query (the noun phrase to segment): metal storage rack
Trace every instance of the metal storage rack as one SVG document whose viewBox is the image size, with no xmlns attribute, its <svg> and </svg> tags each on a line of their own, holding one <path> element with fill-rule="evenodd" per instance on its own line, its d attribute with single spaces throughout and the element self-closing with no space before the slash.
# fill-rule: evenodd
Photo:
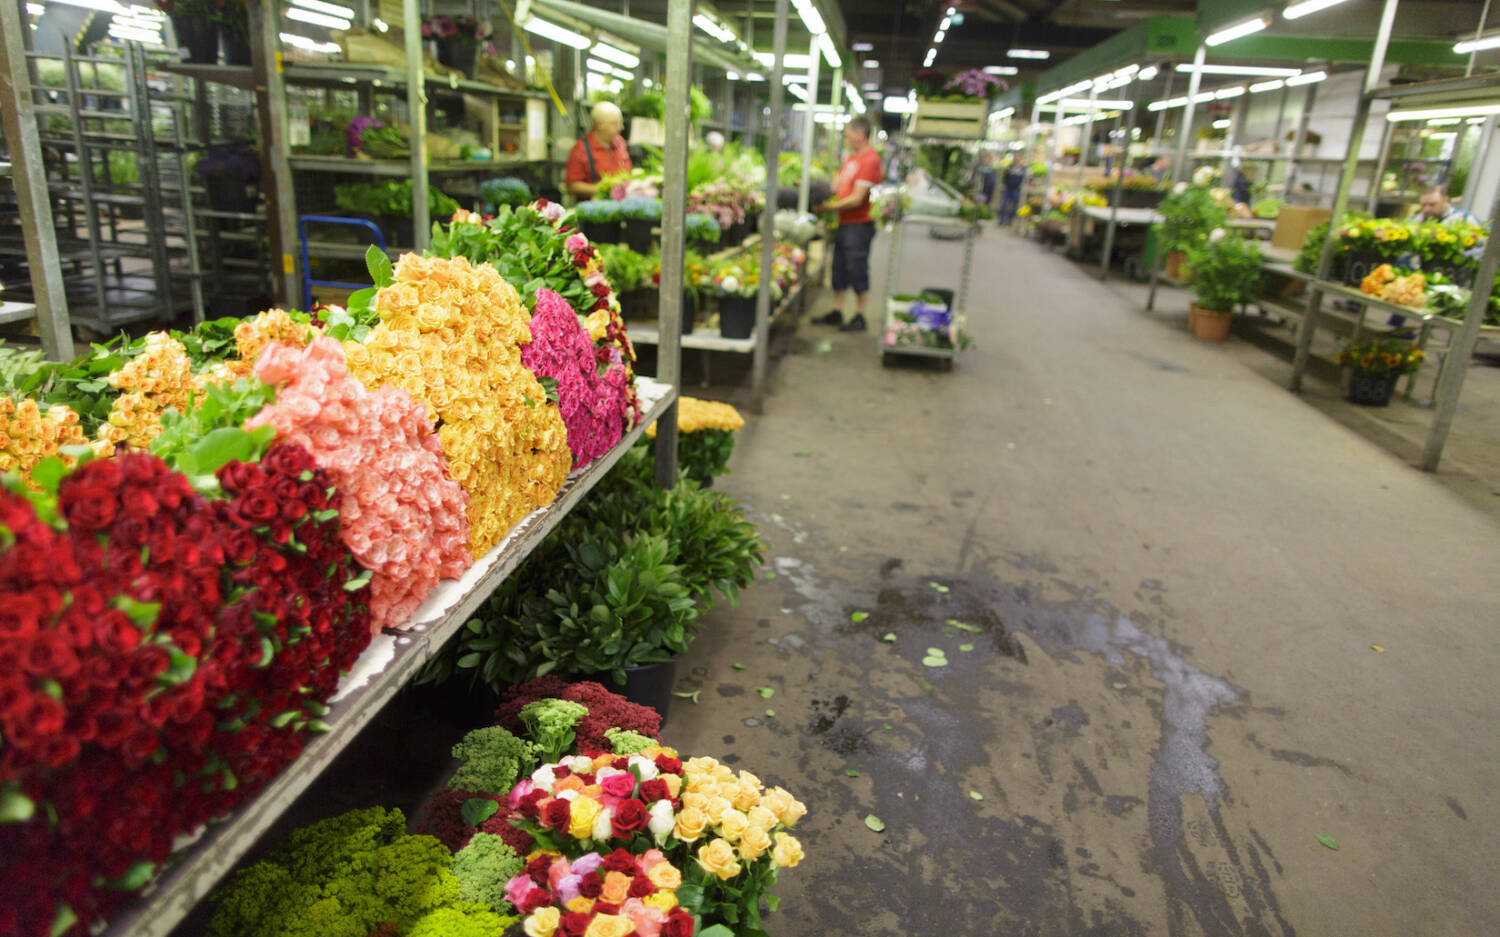
<svg viewBox="0 0 1500 937">
<path fill-rule="evenodd" d="M 878 345 L 882 365 L 889 365 L 895 356 L 931 357 L 941 360 L 945 370 L 950 370 L 958 357 L 960 346 L 959 334 L 964 318 L 975 244 L 980 225 L 950 217 L 910 215 L 899 218 L 891 227 L 891 242 L 884 283 L 882 323 Z M 954 299 L 951 305 L 952 319 L 948 336 L 950 348 L 886 343 L 898 309 L 893 288 L 901 257 L 902 230 L 907 225 L 928 225 L 934 237 L 945 231 L 959 231 L 964 242 L 962 263 Z"/>
</svg>

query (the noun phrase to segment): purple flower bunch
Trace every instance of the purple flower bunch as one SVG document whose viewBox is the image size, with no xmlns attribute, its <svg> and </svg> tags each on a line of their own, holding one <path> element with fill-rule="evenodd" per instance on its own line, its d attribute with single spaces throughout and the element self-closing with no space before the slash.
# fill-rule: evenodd
<svg viewBox="0 0 1500 937">
<path fill-rule="evenodd" d="M 981 98 L 988 98 L 991 94 L 1008 88 L 1007 83 L 978 69 L 970 69 L 955 76 L 943 87 L 968 95 Z"/>
<path fill-rule="evenodd" d="M 261 162 L 254 148 L 244 143 L 210 145 L 196 166 L 195 173 L 201 178 L 225 177 L 238 179 L 250 184 L 259 183 L 261 173 Z"/>
</svg>

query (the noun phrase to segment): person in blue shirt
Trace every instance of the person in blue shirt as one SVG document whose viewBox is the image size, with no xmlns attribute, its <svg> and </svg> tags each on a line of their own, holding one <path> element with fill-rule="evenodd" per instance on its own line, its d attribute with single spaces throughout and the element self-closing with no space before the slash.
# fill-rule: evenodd
<svg viewBox="0 0 1500 937">
<path fill-rule="evenodd" d="M 1420 208 L 1420 221 L 1435 221 L 1447 224 L 1462 222 L 1478 225 L 1480 221 L 1473 213 L 1462 208 L 1452 205 L 1446 186 L 1439 185 L 1430 187 L 1422 192 L 1419 202 Z"/>
</svg>

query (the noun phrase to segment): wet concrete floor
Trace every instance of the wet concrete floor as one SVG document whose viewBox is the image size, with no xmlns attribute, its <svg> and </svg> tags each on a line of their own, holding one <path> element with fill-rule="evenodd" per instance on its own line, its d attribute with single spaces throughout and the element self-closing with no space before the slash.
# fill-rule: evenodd
<svg viewBox="0 0 1500 937">
<path fill-rule="evenodd" d="M 993 230 L 978 246 L 970 329 L 977 343 L 953 372 L 879 365 L 874 338 L 806 326 L 777 368 L 765 416 L 749 418 L 723 489 L 747 503 L 769 543 L 768 568 L 738 608 L 712 611 L 679 671 L 678 698 L 664 731 L 685 752 L 714 754 L 791 789 L 807 802 L 806 865 L 783 876 L 784 903 L 769 925 L 776 937 L 923 935 L 1468 935 L 1500 933 L 1500 848 L 1493 834 L 1500 805 L 1500 737 L 1494 732 L 1497 523 L 1444 485 L 1290 394 L 1233 350 L 1195 342 L 1172 316 L 1143 314 L 1130 293 L 1080 278 L 1073 264 Z M 953 244 L 912 238 L 906 270 L 939 271 L 900 287 L 940 286 L 958 261 Z"/>
</svg>

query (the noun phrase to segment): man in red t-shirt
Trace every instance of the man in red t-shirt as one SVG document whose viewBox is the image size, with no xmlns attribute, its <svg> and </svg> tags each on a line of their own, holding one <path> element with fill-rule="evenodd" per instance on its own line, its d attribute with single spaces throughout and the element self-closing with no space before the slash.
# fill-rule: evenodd
<svg viewBox="0 0 1500 937">
<path fill-rule="evenodd" d="M 591 109 L 591 131 L 576 143 L 568 159 L 565 175 L 565 185 L 568 193 L 587 200 L 594 197 L 597 184 L 602 177 L 632 168 L 625 141 L 621 134 L 624 126 L 623 115 L 617 106 L 608 102 L 600 102 Z"/>
<path fill-rule="evenodd" d="M 870 144 L 871 123 L 866 117 L 856 116 L 844 128 L 844 143 L 850 154 L 843 163 L 835 183 L 835 198 L 818 207 L 817 211 L 837 211 L 839 224 L 836 232 L 832 268 L 835 310 L 815 319 L 815 323 L 840 326 L 841 331 L 863 331 L 868 328 L 865 315 L 869 287 L 869 254 L 875 231 L 869 204 L 869 190 L 882 179 L 880 157 Z M 856 298 L 856 312 L 852 319 L 844 324 L 842 312 L 846 290 L 852 288 Z"/>
</svg>

